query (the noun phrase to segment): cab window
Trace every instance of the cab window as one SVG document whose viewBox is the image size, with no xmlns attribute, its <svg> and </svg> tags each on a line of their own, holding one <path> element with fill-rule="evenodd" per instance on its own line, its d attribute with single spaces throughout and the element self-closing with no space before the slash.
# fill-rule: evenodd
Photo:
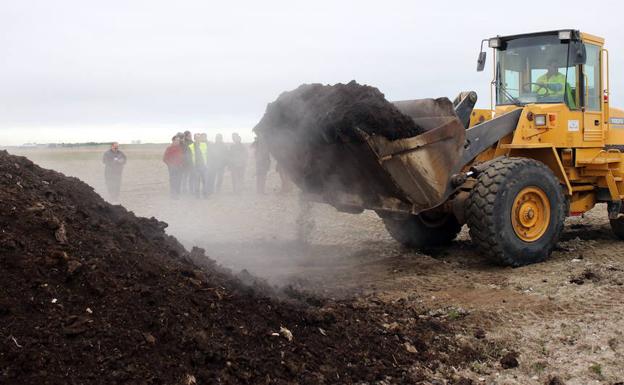
<svg viewBox="0 0 624 385">
<path fill-rule="evenodd" d="M 601 111 L 600 101 L 601 93 L 600 68 L 600 49 L 598 46 L 590 44 L 586 44 L 586 52 L 587 58 L 586 63 L 583 67 L 583 80 L 585 83 L 585 101 L 587 110 L 594 111 Z"/>
<path fill-rule="evenodd" d="M 571 110 L 580 108 L 580 102 L 577 75 L 577 67 L 569 61 L 570 44 L 559 39 L 557 35 L 548 35 L 524 37 L 509 40 L 497 50 L 496 75 L 495 83 L 497 92 L 497 105 L 514 104 L 545 103 L 565 103 Z"/>
<path fill-rule="evenodd" d="M 509 70 L 505 70 L 504 76 L 505 86 L 508 91 L 510 95 L 516 98 L 520 96 L 520 73 L 517 71 Z"/>
</svg>

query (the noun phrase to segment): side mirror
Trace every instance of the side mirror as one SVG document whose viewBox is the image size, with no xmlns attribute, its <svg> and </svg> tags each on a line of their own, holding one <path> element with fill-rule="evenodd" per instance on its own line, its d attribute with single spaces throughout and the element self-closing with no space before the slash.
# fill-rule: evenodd
<svg viewBox="0 0 624 385">
<path fill-rule="evenodd" d="M 571 41 L 569 49 L 569 56 L 568 61 L 573 65 L 586 64 L 586 49 L 585 45 L 580 41 Z"/>
<path fill-rule="evenodd" d="M 487 54 L 485 51 L 481 51 L 479 54 L 477 64 L 477 70 L 478 72 L 482 72 L 483 71 L 485 67 Z"/>
</svg>

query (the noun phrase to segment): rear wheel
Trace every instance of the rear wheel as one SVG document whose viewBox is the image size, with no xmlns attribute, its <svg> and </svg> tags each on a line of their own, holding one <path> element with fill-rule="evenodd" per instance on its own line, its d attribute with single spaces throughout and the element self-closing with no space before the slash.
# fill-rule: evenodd
<svg viewBox="0 0 624 385">
<path fill-rule="evenodd" d="M 467 202 L 466 214 L 471 238 L 481 252 L 497 263 L 512 266 L 521 266 L 541 261 L 549 256 L 559 239 L 567 212 L 567 202 L 559 182 L 550 169 L 539 161 L 525 158 L 503 158 L 492 162 L 479 176 Z"/>
<path fill-rule="evenodd" d="M 450 243 L 458 234 L 462 226 L 458 222 L 454 215 L 446 213 L 423 213 L 419 215 L 412 215 L 406 218 L 399 219 L 390 217 L 384 217 L 383 222 L 390 235 L 396 240 L 406 246 L 414 248 L 420 248 L 432 246 L 440 246 Z"/>
<path fill-rule="evenodd" d="M 614 219 L 610 219 L 610 222 L 611 228 L 614 234 L 619 238 L 624 240 L 624 216 L 620 215 L 618 218 Z M 611 210 L 611 207 L 612 203 L 610 201 L 608 204 Z M 620 209 L 620 213 L 622 214 L 623 209 Z M 617 208 L 614 209 L 617 210 Z"/>
</svg>

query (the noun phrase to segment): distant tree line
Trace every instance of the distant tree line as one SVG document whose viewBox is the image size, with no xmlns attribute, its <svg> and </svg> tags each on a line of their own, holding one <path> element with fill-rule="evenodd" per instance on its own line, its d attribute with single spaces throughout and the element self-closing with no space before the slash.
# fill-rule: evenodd
<svg viewBox="0 0 624 385">
<path fill-rule="evenodd" d="M 78 147 L 95 146 L 99 146 L 106 145 L 110 146 L 113 142 L 85 142 L 81 143 L 51 143 L 46 146 L 50 148 L 63 147 Z"/>
</svg>

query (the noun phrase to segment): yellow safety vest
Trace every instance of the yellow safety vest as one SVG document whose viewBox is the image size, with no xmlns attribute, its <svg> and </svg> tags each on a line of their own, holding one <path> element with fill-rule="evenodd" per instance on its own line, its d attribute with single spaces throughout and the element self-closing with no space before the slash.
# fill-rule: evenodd
<svg viewBox="0 0 624 385">
<path fill-rule="evenodd" d="M 547 88 L 541 88 L 537 86 L 533 86 L 535 92 L 542 96 L 563 96 L 565 91 L 568 104 L 571 109 L 576 107 L 575 99 L 572 94 L 570 86 L 566 83 L 566 76 L 557 71 L 557 74 L 550 76 L 547 74 L 542 75 L 537 79 L 536 83 L 542 84 Z M 561 85 L 561 88 L 559 90 L 555 90 L 548 88 L 548 85 Z"/>
<path fill-rule="evenodd" d="M 204 161 L 204 166 L 207 162 L 207 143 L 203 142 L 198 143 L 199 147 L 200 153 Z M 192 143 L 188 146 L 191 152 L 191 158 L 194 165 L 196 163 L 195 152 L 195 144 L 197 143 Z"/>
</svg>

